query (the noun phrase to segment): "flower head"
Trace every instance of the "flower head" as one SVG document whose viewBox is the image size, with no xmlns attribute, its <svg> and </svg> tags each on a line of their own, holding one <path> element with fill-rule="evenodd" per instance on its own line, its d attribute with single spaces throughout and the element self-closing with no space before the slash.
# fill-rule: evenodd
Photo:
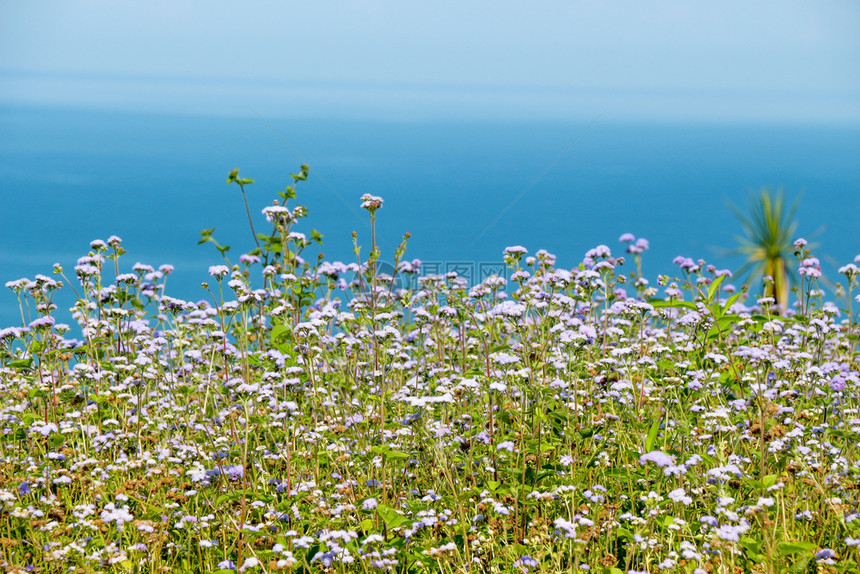
<svg viewBox="0 0 860 574">
<path fill-rule="evenodd" d="M 384 201 L 381 197 L 372 195 L 367 193 L 361 196 L 362 203 L 361 207 L 368 210 L 372 213 L 378 209 L 382 207 Z"/>
<path fill-rule="evenodd" d="M 513 566 L 519 569 L 524 572 L 526 572 L 531 569 L 539 566 L 539 561 L 528 555 L 524 555 L 514 562 Z"/>
<path fill-rule="evenodd" d="M 226 265 L 213 265 L 215 266 L 210 266 L 208 271 L 211 276 L 218 278 L 220 278 L 228 274 L 230 270 Z"/>
<path fill-rule="evenodd" d="M 280 205 L 271 205 L 262 209 L 262 213 L 266 216 L 267 221 L 276 225 L 285 226 L 296 221 L 296 214 L 291 212 L 288 208 Z"/>
<path fill-rule="evenodd" d="M 666 467 L 675 464 L 675 457 L 657 450 L 641 455 L 639 461 L 643 465 L 647 462 L 652 462 L 659 467 Z"/>
</svg>

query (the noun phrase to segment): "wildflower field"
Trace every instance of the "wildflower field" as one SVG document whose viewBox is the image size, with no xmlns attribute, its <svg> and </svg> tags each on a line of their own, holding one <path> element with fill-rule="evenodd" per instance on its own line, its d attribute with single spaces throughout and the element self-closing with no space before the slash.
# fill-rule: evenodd
<svg viewBox="0 0 860 574">
<path fill-rule="evenodd" d="M 213 243 L 226 261 L 212 266 L 197 302 L 172 298 L 167 280 L 172 268 L 130 263 L 118 237 L 94 241 L 73 271 L 6 282 L 21 301 L 21 325 L 0 329 L 0 563 L 7 572 L 579 572 L 622 573 L 857 572 L 860 559 L 860 362 L 858 352 L 858 259 L 842 267 L 833 300 L 824 297 L 820 266 L 802 238 L 795 242 L 798 277 L 792 309 L 780 309 L 760 285 L 735 289 L 729 271 L 679 256 L 677 277 L 645 278 L 639 270 L 648 242 L 625 233 L 618 248 L 597 245 L 574 268 L 557 267 L 555 255 L 512 245 L 503 252 L 510 273 L 469 285 L 455 274 L 422 276 L 420 261 L 405 258 L 408 235 L 393 254 L 380 254 L 375 237 L 354 237 L 354 262 L 304 261 L 319 233 L 298 231 L 307 210 L 294 203 L 297 185 L 308 176 L 305 165 L 276 203 L 264 208 L 266 233 L 255 233 L 253 209 L 246 210 L 255 245 L 232 266 L 226 248 L 205 229 L 200 242 Z M 59 288 L 75 290 L 77 334 L 53 318 Z M 384 201 L 367 194 L 361 198 L 374 229 Z M 242 191 L 252 182 L 233 171 L 227 180 Z M 384 258 L 393 261 L 393 275 L 377 272 Z"/>
</svg>

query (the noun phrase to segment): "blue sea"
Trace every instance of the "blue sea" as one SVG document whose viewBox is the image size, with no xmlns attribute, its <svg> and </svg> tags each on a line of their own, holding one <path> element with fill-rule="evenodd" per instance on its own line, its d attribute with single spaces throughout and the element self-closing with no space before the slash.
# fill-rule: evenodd
<svg viewBox="0 0 860 574">
<path fill-rule="evenodd" d="M 789 198 L 800 197 L 798 236 L 811 238 L 830 278 L 836 279 L 834 266 L 851 262 L 860 249 L 860 127 L 761 124 L 696 125 L 613 122 L 610 113 L 594 122 L 481 122 L 468 120 L 427 123 L 260 118 L 251 111 L 244 118 L 194 117 L 40 108 L 0 107 L 0 283 L 41 273 L 49 276 L 56 261 L 73 277 L 76 259 L 88 252 L 90 240 L 119 235 L 128 251 L 120 270 L 129 270 L 135 262 L 175 265 L 166 293 L 188 299 L 201 299 L 200 283 L 208 279 L 206 268 L 221 261 L 212 245 L 196 245 L 201 229 L 216 227 L 214 237 L 230 246 L 233 259 L 254 247 L 238 187 L 225 185 L 227 173 L 234 168 L 257 182 L 247 188 L 252 212 L 263 229 L 261 209 L 277 197 L 303 162 L 311 166 L 310 180 L 299 185 L 299 201 L 311 211 L 296 230 L 317 229 L 325 236 L 323 250 L 327 259 L 353 261 L 351 231 L 356 230 L 365 255 L 371 240 L 367 214 L 358 208 L 362 193 L 382 196 L 386 202 L 378 215 L 378 234 L 384 257 L 391 257 L 404 232 L 412 233 L 406 257 L 424 260 L 429 268 L 474 270 L 500 262 L 505 246 L 521 244 L 533 253 L 542 248 L 556 254 L 559 266 L 575 267 L 589 248 L 604 243 L 621 255 L 618 237 L 626 231 L 649 240 L 651 248 L 643 257 L 643 272 L 653 280 L 658 273 L 674 273 L 673 258 L 678 255 L 705 259 L 720 267 L 737 268 L 742 260 L 727 255 L 741 229 L 727 202 L 743 206 L 760 187 L 783 188 Z M 0 294 L 0 327 L 19 323 L 20 317 L 13 293 L 4 288 Z M 59 300 L 61 318 L 72 300 L 69 288 Z"/>
</svg>

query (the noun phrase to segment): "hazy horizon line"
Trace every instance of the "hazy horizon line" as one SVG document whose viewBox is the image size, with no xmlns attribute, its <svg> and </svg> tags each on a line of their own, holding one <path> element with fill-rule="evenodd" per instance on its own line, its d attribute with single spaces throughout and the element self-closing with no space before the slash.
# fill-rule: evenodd
<svg viewBox="0 0 860 574">
<path fill-rule="evenodd" d="M 66 108 L 210 117 L 245 117 L 252 110 L 272 119 L 317 119 L 321 118 L 390 121 L 399 123 L 459 119 L 529 121 L 578 121 L 592 118 L 606 108 L 607 120 L 669 123 L 860 124 L 860 95 L 847 91 L 838 93 L 813 90 L 774 90 L 727 88 L 653 88 L 584 86 L 540 84 L 527 86 L 515 84 L 447 82 L 325 80 L 297 81 L 272 78 L 233 80 L 207 76 L 188 77 L 148 74 L 78 73 L 0 68 L 0 105 Z"/>
</svg>

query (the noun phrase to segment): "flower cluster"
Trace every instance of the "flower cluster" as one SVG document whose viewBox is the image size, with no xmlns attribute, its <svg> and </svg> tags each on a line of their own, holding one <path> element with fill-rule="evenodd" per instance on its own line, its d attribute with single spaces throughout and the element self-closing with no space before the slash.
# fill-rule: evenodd
<svg viewBox="0 0 860 574">
<path fill-rule="evenodd" d="M 511 274 L 470 285 L 455 273 L 419 276 L 421 261 L 403 262 L 401 249 L 387 277 L 369 262 L 305 261 L 296 255 L 270 258 L 263 249 L 208 269 L 222 288 L 203 301 L 186 300 L 164 293 L 169 266 L 120 268 L 120 238 L 93 241 L 74 271 L 81 290 L 73 311 L 79 334 L 56 320 L 52 296 L 64 283 L 42 276 L 5 283 L 21 299 L 22 323 L 0 330 L 0 421 L 4 462 L 0 467 L 0 567 L 35 571 L 180 570 L 391 572 L 418 570 L 540 572 L 570 571 L 715 572 L 727 567 L 855 570 L 860 542 L 860 359 L 856 312 L 821 298 L 819 260 L 803 254 L 804 304 L 776 315 L 770 298 L 731 288 L 729 272 L 683 256 L 675 260 L 684 277 L 661 279 L 652 288 L 637 265 L 649 242 L 627 233 L 620 238 L 637 267 L 631 288 L 623 259 L 601 244 L 564 267 L 554 254 L 512 246 L 503 251 Z M 305 235 L 287 229 L 296 214 L 277 204 L 263 211 L 285 240 L 304 246 Z M 856 295 L 856 264 L 843 266 L 845 303 Z M 361 205 L 373 213 L 383 200 L 366 194 Z M 415 274 L 415 286 L 394 283 L 399 274 Z"/>
</svg>

